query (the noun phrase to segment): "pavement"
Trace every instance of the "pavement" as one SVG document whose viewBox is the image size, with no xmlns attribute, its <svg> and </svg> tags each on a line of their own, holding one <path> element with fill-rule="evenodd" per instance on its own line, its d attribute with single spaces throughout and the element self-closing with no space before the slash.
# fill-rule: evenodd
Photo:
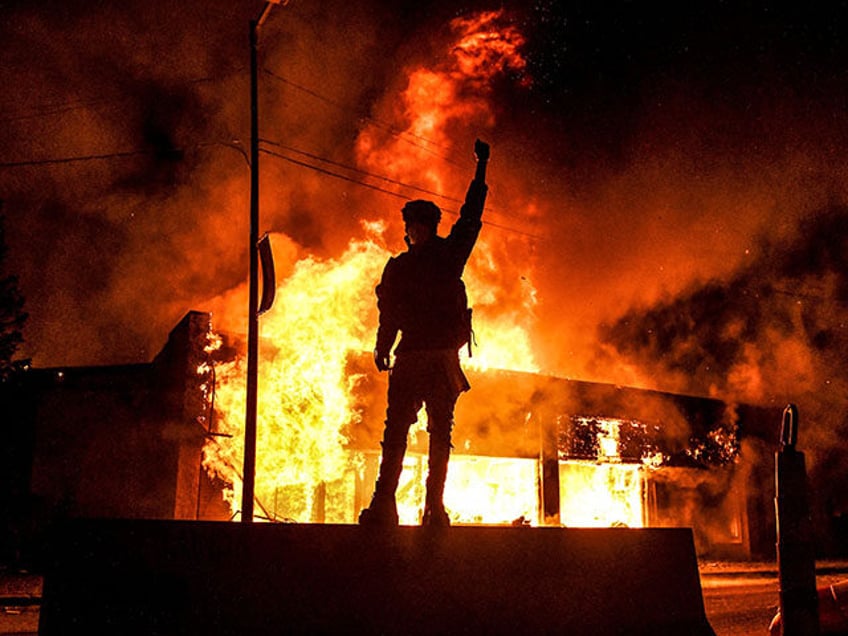
<svg viewBox="0 0 848 636">
<path fill-rule="evenodd" d="M 698 566 L 701 579 L 745 577 L 750 578 L 778 578 L 778 570 L 777 563 L 773 561 L 699 561 Z M 848 579 L 848 560 L 818 560 L 816 564 L 816 576 L 834 576 L 843 575 Z"/>
</svg>

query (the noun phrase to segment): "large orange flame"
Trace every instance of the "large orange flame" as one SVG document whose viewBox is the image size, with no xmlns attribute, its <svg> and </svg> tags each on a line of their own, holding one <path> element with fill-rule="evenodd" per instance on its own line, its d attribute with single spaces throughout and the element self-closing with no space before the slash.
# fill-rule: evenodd
<svg viewBox="0 0 848 636">
<path fill-rule="evenodd" d="M 352 350 L 370 349 L 375 315 L 372 288 L 388 253 L 371 241 L 353 242 L 339 259 L 324 261 L 307 258 L 297 263 L 294 273 L 278 288 L 278 306 L 261 325 L 261 351 L 257 445 L 256 491 L 259 506 L 268 517 L 310 520 L 316 496 L 327 483 L 343 480 L 346 473 L 354 468 L 354 458 L 346 452 L 343 431 L 353 417 L 350 388 L 355 379 L 345 375 L 346 355 Z M 241 358 L 218 369 L 217 407 L 223 418 L 218 427 L 233 437 L 217 437 L 205 448 L 205 466 L 234 485 L 232 505 L 238 510 L 241 478 L 239 468 L 243 454 L 244 375 Z"/>
<path fill-rule="evenodd" d="M 383 223 L 365 224 L 366 240 L 353 240 L 340 257 L 323 261 L 310 256 L 297 263 L 292 274 L 278 286 L 278 306 L 262 318 L 255 492 L 260 516 L 301 521 L 352 522 L 371 486 L 364 475 L 375 473 L 378 454 L 351 451 L 346 433 L 358 421 L 352 398 L 358 378 L 347 371 L 348 353 L 372 350 L 377 317 L 373 290 L 389 254 L 382 241 Z M 454 39 L 445 58 L 433 67 L 412 69 L 394 115 L 406 122 L 404 135 L 388 135 L 378 127 L 363 129 L 356 145 L 360 164 L 397 180 L 415 183 L 440 192 L 462 193 L 466 184 L 431 158 L 433 154 L 452 151 L 451 131 L 461 126 L 487 127 L 494 121 L 487 99 L 489 81 L 500 72 L 523 70 L 522 37 L 514 27 L 502 25 L 502 12 L 488 12 L 451 22 Z M 475 309 L 475 331 L 479 347 L 469 362 L 477 367 L 537 371 L 528 333 L 536 300 L 533 283 L 525 276 L 504 302 L 502 286 L 503 264 L 498 262 L 495 240 L 484 232 L 465 273 L 470 300 Z M 532 459 L 454 456 L 444 497 L 454 523 L 538 523 L 538 462 Z M 228 494 L 233 510 L 240 509 L 243 444 L 244 380 L 243 360 L 239 359 L 217 368 L 218 432 L 205 447 L 204 466 L 233 485 Z M 398 493 L 401 523 L 419 522 L 427 457 L 410 451 Z M 618 471 L 614 478 L 630 487 L 638 481 L 638 473 Z M 620 512 L 615 518 L 634 525 L 635 514 Z M 411 439 L 423 432 L 423 420 L 410 431 Z M 572 470 L 562 477 L 572 485 Z M 588 521 L 599 523 L 599 513 Z"/>
</svg>

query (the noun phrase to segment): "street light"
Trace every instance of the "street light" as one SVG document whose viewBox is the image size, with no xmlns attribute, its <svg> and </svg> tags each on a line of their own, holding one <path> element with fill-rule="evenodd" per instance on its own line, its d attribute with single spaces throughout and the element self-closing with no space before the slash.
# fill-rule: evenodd
<svg viewBox="0 0 848 636">
<path fill-rule="evenodd" d="M 258 119 L 258 75 L 257 52 L 258 30 L 267 18 L 273 6 L 280 4 L 287 5 L 289 0 L 267 0 L 257 20 L 250 21 L 250 118 L 251 132 L 250 159 L 250 211 L 249 252 L 250 256 L 249 277 L 247 374 L 242 506 L 241 521 L 247 523 L 253 522 L 256 452 L 257 403 L 258 340 L 259 294 L 259 142 Z"/>
</svg>

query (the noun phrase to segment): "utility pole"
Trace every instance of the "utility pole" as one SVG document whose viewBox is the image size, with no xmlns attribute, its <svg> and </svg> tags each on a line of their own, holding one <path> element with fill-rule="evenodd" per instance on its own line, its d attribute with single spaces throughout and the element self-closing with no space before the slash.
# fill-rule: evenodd
<svg viewBox="0 0 848 636">
<path fill-rule="evenodd" d="M 259 316 L 259 152 L 258 83 L 258 32 L 274 5 L 280 4 L 280 0 L 270 0 L 265 2 L 259 17 L 249 22 L 250 60 L 250 204 L 249 255 L 248 346 L 247 363 L 246 401 L 242 504 L 241 521 L 250 524 L 253 520 L 256 453 L 258 364 Z M 287 0 L 283 4 L 289 4 Z"/>
</svg>

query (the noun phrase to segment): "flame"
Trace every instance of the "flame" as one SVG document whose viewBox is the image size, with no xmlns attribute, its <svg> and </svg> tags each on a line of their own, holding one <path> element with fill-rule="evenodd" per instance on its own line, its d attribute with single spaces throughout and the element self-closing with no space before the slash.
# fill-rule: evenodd
<svg viewBox="0 0 848 636">
<path fill-rule="evenodd" d="M 615 526 L 644 527 L 647 513 L 645 499 L 647 470 L 658 466 L 662 459 L 662 454 L 653 452 L 650 446 L 643 447 L 640 462 L 624 463 L 620 450 L 622 428 L 639 424 L 615 418 L 578 416 L 571 419 L 575 427 L 582 427 L 594 438 L 588 446 L 596 456 L 585 460 L 567 459 L 559 462 L 560 496 L 560 513 L 562 524 L 570 526 L 601 527 Z"/>
<path fill-rule="evenodd" d="M 453 524 L 511 524 L 520 519 L 523 525 L 536 525 L 540 517 L 537 486 L 539 478 L 537 460 L 525 458 L 476 456 L 454 452 L 451 456 L 445 490 L 445 506 Z M 427 454 L 408 451 L 397 494 L 398 514 L 401 523 L 411 525 L 420 523 L 424 508 Z M 416 423 L 410 430 L 409 447 L 425 446 L 421 440 L 426 440 L 426 416 L 423 408 Z M 374 464 L 374 473 L 379 456 L 375 453 L 371 460 Z"/>
<path fill-rule="evenodd" d="M 640 527 L 644 525 L 645 506 L 644 497 L 644 470 L 639 464 L 609 464 L 573 461 L 560 462 L 560 514 L 562 523 L 567 526 L 598 527 L 617 526 Z"/>
<path fill-rule="evenodd" d="M 354 523 L 358 508 L 367 504 L 380 453 L 351 450 L 348 432 L 360 423 L 353 399 L 360 377 L 348 372 L 348 353 L 372 350 L 377 318 L 373 289 L 390 254 L 381 239 L 389 224 L 380 219 L 363 222 L 366 240 L 352 240 L 341 257 L 323 260 L 310 256 L 296 263 L 292 272 L 277 288 L 278 306 L 262 317 L 255 493 L 259 516 L 274 520 Z M 524 40 L 514 27 L 503 25 L 503 12 L 485 12 L 471 18 L 456 19 L 450 25 L 455 37 L 446 59 L 432 68 L 411 69 L 407 86 L 398 100 L 401 118 L 406 122 L 404 134 L 387 136 L 384 129 L 364 128 L 356 142 L 359 162 L 391 176 L 451 193 L 462 187 L 453 175 L 431 160 L 434 148 L 443 153 L 452 147 L 451 131 L 458 125 L 491 125 L 493 118 L 486 99 L 490 80 L 501 72 L 521 72 L 526 64 L 518 52 Z M 538 371 L 528 333 L 536 302 L 535 287 L 525 275 L 506 285 L 500 236 L 483 233 L 465 274 L 479 347 L 465 363 L 478 367 Z M 510 523 L 533 524 L 539 523 L 539 461 L 531 458 L 485 457 L 453 454 L 445 491 L 445 504 L 454 523 Z M 622 523 L 641 526 L 642 509 L 638 503 L 641 479 L 638 467 L 565 464 L 561 464 L 564 520 L 575 525 Z M 234 511 L 241 509 L 241 467 L 243 453 L 244 361 L 238 358 L 217 368 L 217 433 L 204 448 L 204 467 L 233 486 L 226 495 Z M 410 432 L 410 446 L 397 494 L 401 523 L 418 524 L 423 504 L 427 456 L 415 451 L 415 440 L 426 436 L 423 412 Z M 610 427 L 604 453 L 613 458 L 617 441 Z"/>
<path fill-rule="evenodd" d="M 350 504 L 366 457 L 347 448 L 346 428 L 357 423 L 352 394 L 360 377 L 347 375 L 348 352 L 371 350 L 377 318 L 373 288 L 389 255 L 385 248 L 372 241 L 353 241 L 341 257 L 322 261 L 311 257 L 297 263 L 293 274 L 278 287 L 279 306 L 262 320 L 256 479 L 255 488 L 260 515 L 268 518 L 351 522 L 355 512 Z M 456 521 L 497 523 L 523 516 L 536 518 L 534 461 L 524 460 L 470 458 L 453 461 L 446 496 Z M 234 511 L 240 509 L 241 459 L 243 454 L 244 364 L 243 358 L 217 366 L 218 433 L 205 447 L 204 467 L 233 485 L 227 496 Z M 481 331 L 486 342 L 487 360 L 521 359 L 532 364 L 527 337 L 515 329 L 502 333 L 484 322 Z M 421 458 L 410 453 L 399 491 L 401 518 L 412 524 L 420 518 L 423 478 Z M 427 427 L 423 420 L 409 432 L 412 439 Z"/>
<path fill-rule="evenodd" d="M 346 451 L 343 429 L 354 420 L 351 388 L 358 378 L 345 375 L 347 352 L 371 349 L 376 316 L 372 289 L 386 260 L 387 251 L 372 241 L 353 241 L 340 258 L 322 261 L 309 257 L 297 263 L 291 276 L 278 289 L 278 306 L 261 325 L 262 354 L 259 373 L 259 404 L 257 431 L 256 495 L 263 513 L 270 518 L 311 520 L 316 502 L 328 484 L 344 480 L 345 475 L 355 470 L 357 459 Z M 240 466 L 243 453 L 244 374 L 242 358 L 218 368 L 218 410 L 222 414 L 221 429 L 233 437 L 216 439 L 205 448 L 205 467 L 234 485 L 230 497 L 234 509 L 240 508 Z M 326 510 L 322 513 L 329 519 L 347 520 L 346 514 Z"/>
<path fill-rule="evenodd" d="M 496 73 L 513 72 L 520 73 L 526 69 L 526 61 L 519 51 L 526 41 L 520 31 L 515 26 L 502 24 L 503 11 L 488 11 L 466 18 L 456 18 L 450 25 L 461 36 L 453 51 L 458 66 L 463 76 L 487 78 Z"/>
<path fill-rule="evenodd" d="M 505 310 L 501 309 L 496 315 L 486 311 L 488 307 L 499 305 L 499 268 L 490 245 L 482 240 L 476 249 L 472 265 L 465 277 L 467 283 L 469 302 L 474 309 L 474 340 L 479 346 L 472 349 L 472 356 L 468 356 L 467 348 L 460 352 L 465 365 L 478 369 L 506 369 L 536 373 L 539 369 L 536 362 L 528 332 L 524 325 L 532 321 L 537 300 L 535 289 L 527 279 L 522 280 L 517 303 Z"/>
<path fill-rule="evenodd" d="M 440 156 L 451 152 L 454 145 L 453 132 L 459 127 L 465 129 L 472 127 L 490 128 L 495 121 L 487 99 L 491 91 L 491 80 L 507 71 L 520 72 L 527 65 L 520 52 L 525 39 L 516 28 L 505 23 L 504 11 L 483 12 L 473 18 L 457 18 L 449 24 L 455 38 L 445 59 L 435 66 L 412 69 L 409 73 L 408 83 L 399 100 L 393 100 L 389 117 L 407 122 L 401 135 L 375 126 L 364 129 L 357 140 L 357 153 L 361 162 L 370 169 L 378 169 L 392 178 L 425 185 L 440 192 L 446 192 L 449 178 L 432 160 L 434 153 Z"/>
</svg>

